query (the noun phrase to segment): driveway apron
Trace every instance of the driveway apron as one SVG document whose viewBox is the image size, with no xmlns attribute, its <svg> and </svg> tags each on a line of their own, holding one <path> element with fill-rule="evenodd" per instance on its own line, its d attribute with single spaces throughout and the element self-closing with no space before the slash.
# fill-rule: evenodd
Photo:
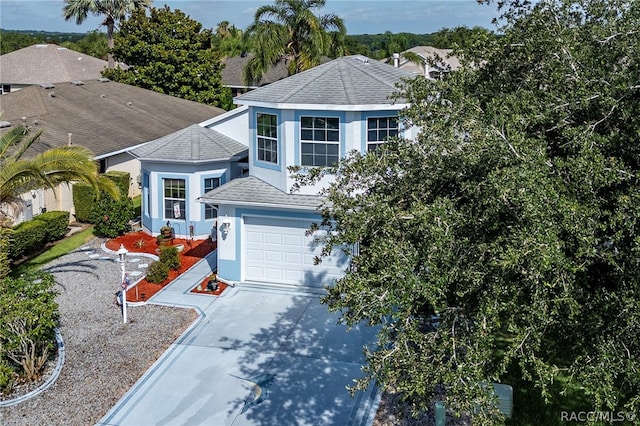
<svg viewBox="0 0 640 426">
<path fill-rule="evenodd" d="M 246 284 L 227 288 L 220 297 L 192 294 L 189 290 L 200 282 L 210 271 L 208 259 L 201 262 L 153 298 L 151 303 L 193 306 L 201 312 L 201 318 L 175 342 L 100 421 L 98 425 L 338 425 L 371 425 L 380 399 L 374 386 L 351 397 L 346 387 L 362 375 L 360 367 L 364 362 L 362 346 L 375 342 L 374 330 L 364 327 L 347 328 L 337 324 L 337 315 L 329 313 L 319 302 L 320 296 L 315 289 Z"/>
</svg>

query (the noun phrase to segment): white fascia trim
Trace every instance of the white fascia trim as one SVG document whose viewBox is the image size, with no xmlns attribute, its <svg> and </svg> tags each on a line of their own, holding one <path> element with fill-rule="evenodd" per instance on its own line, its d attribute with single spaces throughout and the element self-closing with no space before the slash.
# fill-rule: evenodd
<svg viewBox="0 0 640 426">
<path fill-rule="evenodd" d="M 197 124 L 203 127 L 209 127 L 219 122 L 224 121 L 237 115 L 240 115 L 248 110 L 248 106 L 242 106 L 226 112 L 217 116 L 199 123 Z"/>
<path fill-rule="evenodd" d="M 134 158 L 138 158 L 130 152 L 128 152 L 144 145 L 152 141 L 148 141 L 134 146 L 111 152 L 97 156 L 94 157 L 94 160 L 99 160 L 114 156 L 123 153 L 128 153 Z"/>
<path fill-rule="evenodd" d="M 241 105 L 248 106 L 274 109 L 289 110 L 308 110 L 331 111 L 396 111 L 407 108 L 409 107 L 409 103 L 385 104 L 355 105 L 307 104 L 274 103 L 254 101 L 242 101 Z"/>
<path fill-rule="evenodd" d="M 206 204 L 227 205 L 257 207 L 264 207 L 274 209 L 295 210 L 314 211 L 318 211 L 318 207 L 322 207 L 322 203 L 317 206 L 306 206 L 286 204 L 261 203 L 255 202 L 231 201 L 225 200 L 207 199 L 203 199 L 203 197 L 199 197 L 195 199 L 197 202 Z"/>
</svg>

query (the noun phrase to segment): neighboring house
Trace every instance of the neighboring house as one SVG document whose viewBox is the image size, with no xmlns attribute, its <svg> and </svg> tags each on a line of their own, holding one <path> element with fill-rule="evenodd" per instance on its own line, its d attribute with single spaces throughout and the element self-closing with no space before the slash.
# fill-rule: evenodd
<svg viewBox="0 0 640 426">
<path fill-rule="evenodd" d="M 0 133 L 20 124 L 25 124 L 35 133 L 42 128 L 43 132 L 39 140 L 24 156 L 29 157 L 53 147 L 74 144 L 82 145 L 93 152 L 102 172 L 115 170 L 129 172 L 131 176 L 129 196 L 135 196 L 141 193 L 140 162 L 129 154 L 127 150 L 223 113 L 222 109 L 107 80 L 108 79 L 78 81 L 38 86 L 32 86 L 0 96 L 0 107 L 1 119 L 7 127 L 0 129 Z M 74 213 L 71 192 L 65 184 L 54 191 L 39 190 L 23 196 L 23 203 L 17 211 L 7 212 L 5 206 L 0 206 L 17 223 L 45 210 L 64 210 Z"/>
<path fill-rule="evenodd" d="M 223 60 L 224 67 L 221 74 L 222 83 L 231 89 L 232 95 L 234 97 L 255 89 L 288 77 L 287 61 L 284 59 L 279 60 L 274 66 L 270 67 L 260 80 L 258 84 L 254 85 L 247 85 L 244 79 L 244 70 L 249 61 L 255 55 L 252 53 L 243 53 L 243 54 Z M 321 59 L 321 64 L 332 60 L 324 55 Z"/>
<path fill-rule="evenodd" d="M 141 162 L 142 190 L 143 197 L 142 210 L 142 227 L 147 233 L 158 234 L 162 226 L 168 224 L 173 228 L 176 235 L 187 238 L 211 234 L 214 240 L 216 236 L 215 230 L 217 211 L 213 206 L 196 202 L 196 197 L 244 174 L 248 167 L 248 148 L 215 130 L 195 124 L 187 128 L 162 137 L 129 151 L 136 158 Z"/>
<path fill-rule="evenodd" d="M 0 94 L 12 92 L 33 85 L 55 84 L 65 82 L 95 80 L 99 79 L 103 70 L 107 68 L 107 61 L 103 60 L 53 44 L 36 44 L 0 56 Z M 122 63 L 118 66 L 126 68 Z"/>
<path fill-rule="evenodd" d="M 332 178 L 328 176 L 315 186 L 304 187 L 298 192 L 291 192 L 296 178 L 287 170 L 291 166 L 301 166 L 303 174 L 308 168 L 329 166 L 352 150 L 363 152 L 372 151 L 391 136 L 415 137 L 417 128 L 404 128 L 400 111 L 407 106 L 401 98 L 395 104 L 390 97 L 399 89 L 395 86 L 405 79 L 416 78 L 415 74 L 362 56 L 346 56 L 238 96 L 234 101 L 241 106 L 234 116 L 223 122 L 214 120 L 202 124 L 229 136 L 232 129 L 240 129 L 246 122 L 247 130 L 239 141 L 248 143 L 249 175 L 232 180 L 204 194 L 198 201 L 217 208 L 218 251 L 217 256 L 218 278 L 229 283 L 252 282 L 315 286 L 330 284 L 344 272 L 348 259 L 338 250 L 319 265 L 314 265 L 314 259 L 321 253 L 322 245 L 313 238 L 323 236 L 323 230 L 307 236 L 312 223 L 321 220 L 317 209 L 324 201 L 317 194 Z"/>
<path fill-rule="evenodd" d="M 257 85 L 247 85 L 244 79 L 244 70 L 247 64 L 254 54 L 250 53 L 244 53 L 240 55 L 228 58 L 222 61 L 224 65 L 221 74 L 221 79 L 223 84 L 231 89 L 233 98 L 252 89 L 278 81 L 288 76 L 288 72 L 286 64 L 284 60 L 279 61 L 276 65 L 270 68 Z"/>
<path fill-rule="evenodd" d="M 430 79 L 440 79 L 449 72 L 454 71 L 460 68 L 460 63 L 458 58 L 452 54 L 452 49 L 440 49 L 430 46 L 417 46 L 395 55 L 385 62 L 391 63 L 396 67 L 417 74 L 422 75 Z M 411 60 L 406 56 L 416 56 L 419 60 L 419 64 Z M 411 53 L 412 55 L 405 55 L 405 53 Z"/>
</svg>

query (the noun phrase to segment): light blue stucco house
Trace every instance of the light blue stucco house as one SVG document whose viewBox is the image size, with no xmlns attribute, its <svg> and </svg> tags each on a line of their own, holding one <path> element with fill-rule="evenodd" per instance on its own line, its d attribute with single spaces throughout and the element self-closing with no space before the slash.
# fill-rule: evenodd
<svg viewBox="0 0 640 426">
<path fill-rule="evenodd" d="M 200 125 L 218 133 L 215 142 L 231 146 L 224 165 L 168 163 L 166 170 L 150 173 L 143 171 L 143 179 L 153 180 L 157 186 L 164 179 L 164 200 L 151 201 L 153 211 L 143 220 L 154 230 L 172 214 L 171 206 L 175 201 L 166 197 L 174 190 L 166 188 L 166 180 L 176 178 L 176 173 L 195 173 L 185 178 L 186 196 L 177 200 L 191 206 L 191 197 L 199 188 L 202 192 L 192 199 L 202 204 L 193 215 L 187 210 L 187 225 L 193 221 L 197 235 L 207 234 L 211 225 L 204 216 L 207 208 L 216 210 L 218 278 L 229 283 L 252 282 L 315 286 L 330 284 L 343 273 L 347 265 L 344 255 L 338 252 L 318 265 L 313 264 L 322 247 L 306 231 L 320 219 L 317 208 L 324 201 L 316 194 L 332 180 L 330 175 L 314 186 L 303 187 L 300 191 L 292 192 L 295 179 L 287 168 L 300 165 L 303 173 L 306 168 L 329 166 L 352 150 L 366 152 L 374 149 L 392 135 L 415 138 L 418 129 L 404 127 L 400 111 L 407 106 L 402 99 L 393 101 L 391 96 L 403 80 L 416 78 L 416 74 L 361 56 L 346 56 L 241 95 L 233 100 L 240 107 Z M 144 163 L 153 161 L 158 154 L 145 146 L 135 151 Z M 204 184 L 206 179 L 221 176 L 220 185 L 213 188 Z M 242 172 L 242 154 L 247 155 L 248 174 Z M 165 155 L 168 162 L 172 154 Z M 164 210 L 165 216 L 156 214 Z"/>
<path fill-rule="evenodd" d="M 213 206 L 196 202 L 197 197 L 247 172 L 248 150 L 247 146 L 215 130 L 195 124 L 187 128 L 175 132 L 132 149 L 128 152 L 139 160 L 141 165 L 140 179 L 142 198 L 141 225 L 146 232 L 155 235 L 159 234 L 161 226 L 170 224 L 178 238 L 205 238 L 210 235 L 216 236 L 215 231 L 217 211 Z M 234 114 L 227 113 L 217 117 L 212 121 L 222 123 L 238 112 L 234 110 Z"/>
<path fill-rule="evenodd" d="M 324 202 L 318 192 L 331 182 L 332 176 L 326 175 L 318 184 L 291 191 L 296 179 L 289 170 L 289 166 L 299 166 L 303 174 L 307 168 L 329 166 L 352 150 L 367 152 L 374 149 L 389 137 L 398 135 L 411 139 L 417 135 L 417 128 L 406 128 L 400 112 L 408 105 L 401 99 L 391 99 L 404 79 L 416 78 L 416 74 L 361 56 L 345 56 L 234 98 L 236 109 L 127 151 L 141 162 L 142 227 L 148 234 L 157 235 L 163 225 L 170 224 L 177 237 L 200 239 L 211 237 L 217 241 L 217 271 L 219 279 L 231 284 L 250 282 L 314 286 L 330 284 L 344 273 L 348 260 L 339 250 L 316 266 L 314 260 L 323 248 L 315 239 L 322 231 L 307 236 L 312 223 L 319 221 L 318 207 Z"/>
</svg>

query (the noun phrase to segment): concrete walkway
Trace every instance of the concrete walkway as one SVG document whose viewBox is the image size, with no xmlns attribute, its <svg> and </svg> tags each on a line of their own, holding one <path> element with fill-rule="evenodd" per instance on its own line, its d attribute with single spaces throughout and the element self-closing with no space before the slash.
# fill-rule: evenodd
<svg viewBox="0 0 640 426">
<path fill-rule="evenodd" d="M 262 285 L 241 285 L 227 288 L 220 297 L 190 293 L 191 289 L 211 273 L 216 254 L 212 253 L 153 297 L 148 303 L 194 307 L 202 313 L 200 319 L 180 337 L 100 421 L 99 425 L 334 425 L 371 425 L 380 399 L 374 386 L 351 397 L 345 387 L 361 376 L 360 367 L 364 361 L 361 347 L 368 342 L 374 342 L 374 331 L 365 327 L 348 330 L 336 324 L 337 316 L 329 313 L 319 302 L 318 289 Z"/>
</svg>

